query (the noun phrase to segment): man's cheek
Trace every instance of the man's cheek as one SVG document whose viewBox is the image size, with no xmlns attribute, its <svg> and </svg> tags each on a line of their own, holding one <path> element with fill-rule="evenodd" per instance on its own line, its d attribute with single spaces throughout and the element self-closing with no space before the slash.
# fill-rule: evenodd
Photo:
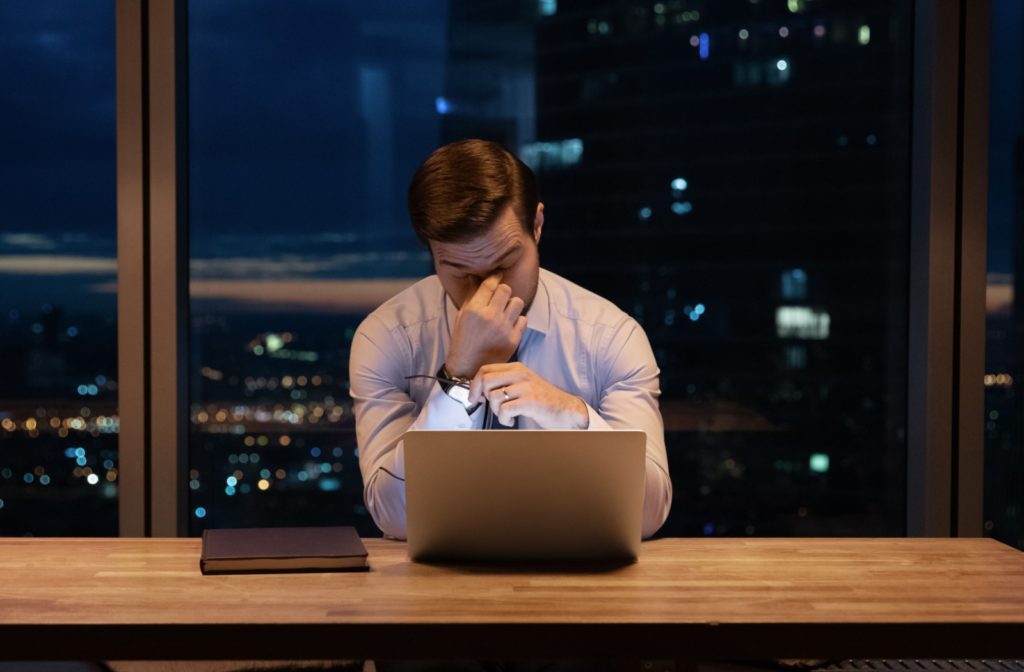
<svg viewBox="0 0 1024 672">
<path fill-rule="evenodd" d="M 525 282 L 518 282 L 514 285 L 512 285 L 513 292 L 513 296 L 519 298 L 524 301 L 524 302 L 528 300 L 528 284 Z"/>
<path fill-rule="evenodd" d="M 502 283 L 506 284 L 510 287 L 512 296 L 521 296 L 522 288 L 522 284 L 518 276 L 507 271 L 503 274 Z"/>
</svg>

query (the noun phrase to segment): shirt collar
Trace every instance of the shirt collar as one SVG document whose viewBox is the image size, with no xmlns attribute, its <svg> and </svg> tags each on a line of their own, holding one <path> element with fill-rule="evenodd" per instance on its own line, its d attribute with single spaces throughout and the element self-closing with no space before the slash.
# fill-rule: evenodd
<svg viewBox="0 0 1024 672">
<path fill-rule="evenodd" d="M 527 318 L 527 331 L 533 331 L 543 335 L 548 332 L 550 325 L 550 298 L 541 272 L 538 282 L 537 290 L 533 302 L 526 314 Z M 458 310 L 451 298 L 445 293 L 445 311 L 449 334 L 451 333 Z"/>
<path fill-rule="evenodd" d="M 538 285 L 534 300 L 527 312 L 527 330 L 537 332 L 543 335 L 548 332 L 550 324 L 550 299 L 542 275 L 538 279 Z"/>
</svg>

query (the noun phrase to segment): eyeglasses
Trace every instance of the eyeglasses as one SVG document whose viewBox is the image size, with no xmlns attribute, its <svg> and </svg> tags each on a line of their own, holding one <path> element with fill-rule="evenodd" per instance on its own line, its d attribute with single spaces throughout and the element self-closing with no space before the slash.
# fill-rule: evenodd
<svg viewBox="0 0 1024 672">
<path fill-rule="evenodd" d="M 434 375 L 419 374 L 417 375 L 404 376 L 406 380 L 417 378 L 423 378 L 435 380 L 444 383 L 468 389 L 470 387 L 469 383 L 462 381 L 458 381 L 451 379 Z"/>
</svg>

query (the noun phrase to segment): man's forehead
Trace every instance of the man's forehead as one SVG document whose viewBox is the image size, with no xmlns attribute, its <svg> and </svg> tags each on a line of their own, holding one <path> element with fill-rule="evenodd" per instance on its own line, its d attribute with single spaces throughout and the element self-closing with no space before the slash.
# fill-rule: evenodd
<svg viewBox="0 0 1024 672">
<path fill-rule="evenodd" d="M 499 227 L 500 223 L 496 223 L 485 235 L 465 241 L 455 242 L 432 242 L 434 256 L 441 263 L 460 267 L 464 267 L 494 264 L 515 253 L 522 246 L 522 234 L 519 228 L 509 229 L 505 227 Z"/>
<path fill-rule="evenodd" d="M 459 255 L 455 254 L 435 255 L 440 264 L 464 270 L 490 272 L 501 266 L 504 262 L 515 257 L 521 248 L 521 245 L 517 244 L 495 254 Z"/>
</svg>

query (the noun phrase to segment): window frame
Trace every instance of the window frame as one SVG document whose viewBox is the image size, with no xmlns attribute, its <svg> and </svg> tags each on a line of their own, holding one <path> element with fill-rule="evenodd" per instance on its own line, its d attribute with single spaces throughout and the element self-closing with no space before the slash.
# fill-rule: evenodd
<svg viewBox="0 0 1024 672">
<path fill-rule="evenodd" d="M 187 147 L 187 2 L 183 0 L 116 0 L 116 18 L 118 187 L 118 293 L 121 442 L 120 536 L 183 536 L 187 534 L 187 495 L 186 490 L 188 400 L 187 396 L 188 330 Z"/>
<path fill-rule="evenodd" d="M 982 536 L 985 310 L 987 202 L 988 44 L 991 2 L 920 0 L 914 3 L 914 42 L 911 177 L 911 227 L 909 317 L 907 534 L 911 536 Z"/>
</svg>

